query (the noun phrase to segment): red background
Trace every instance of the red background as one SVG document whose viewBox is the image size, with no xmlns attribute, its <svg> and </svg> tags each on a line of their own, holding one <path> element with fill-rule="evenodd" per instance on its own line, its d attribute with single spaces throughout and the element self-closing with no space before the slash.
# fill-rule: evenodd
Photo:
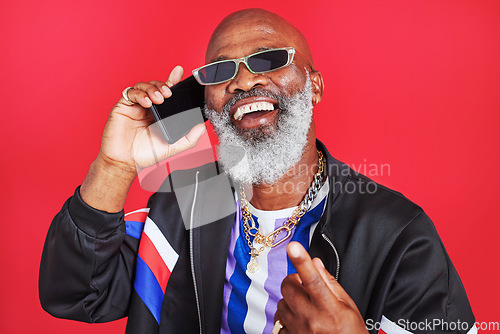
<svg viewBox="0 0 500 334">
<path fill-rule="evenodd" d="M 318 135 L 337 158 L 351 165 L 390 164 L 390 172 L 372 178 L 401 192 L 423 207 L 433 220 L 463 281 L 478 321 L 500 321 L 496 305 L 500 295 L 498 288 L 498 191 L 500 183 L 495 171 L 499 165 L 500 57 L 500 0 L 470 0 L 306 1 L 300 6 L 290 1 L 256 1 L 249 4 L 277 12 L 301 29 L 309 40 L 317 68 L 323 72 L 326 88 L 324 99 L 316 108 Z M 1 206 L 2 214 L 0 296 L 0 333 L 85 333 L 122 333 L 125 320 L 103 325 L 90 325 L 52 318 L 40 308 L 37 293 L 38 267 L 45 235 L 51 220 L 84 177 L 99 148 L 100 136 L 110 109 L 120 96 L 122 89 L 139 81 L 166 78 L 173 65 L 182 64 L 188 71 L 204 63 L 204 50 L 211 32 L 219 20 L 232 11 L 243 8 L 243 2 L 215 1 L 83 1 L 1 1 L 0 20 L 2 47 L 0 59 L 2 121 Z M 135 185 L 126 207 L 129 211 L 144 206 L 148 194 Z"/>
</svg>

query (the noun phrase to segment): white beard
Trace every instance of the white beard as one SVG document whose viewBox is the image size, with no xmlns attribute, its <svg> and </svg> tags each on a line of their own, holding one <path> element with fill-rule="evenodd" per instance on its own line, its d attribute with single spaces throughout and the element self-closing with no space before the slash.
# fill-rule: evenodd
<svg viewBox="0 0 500 334">
<path fill-rule="evenodd" d="M 237 94 L 226 104 L 220 113 L 205 106 L 205 114 L 212 124 L 219 139 L 218 158 L 225 171 L 234 181 L 244 184 L 273 184 L 282 178 L 288 170 L 300 161 L 305 147 L 308 141 L 307 136 L 312 119 L 312 84 L 310 78 L 306 74 L 306 82 L 303 89 L 291 97 L 278 96 L 257 88 L 250 91 Z M 248 130 L 237 128 L 231 121 L 229 117 L 229 110 L 236 101 L 249 96 L 268 96 L 277 100 L 279 111 L 275 125 Z"/>
</svg>

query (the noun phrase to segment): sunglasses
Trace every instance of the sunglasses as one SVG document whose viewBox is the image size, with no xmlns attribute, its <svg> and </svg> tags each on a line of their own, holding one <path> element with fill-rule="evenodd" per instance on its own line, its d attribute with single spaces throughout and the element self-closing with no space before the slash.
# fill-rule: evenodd
<svg viewBox="0 0 500 334">
<path fill-rule="evenodd" d="M 240 63 L 244 63 L 249 71 L 254 74 L 260 74 L 275 71 L 289 65 L 292 61 L 296 52 L 293 47 L 286 47 L 284 48 L 280 48 L 267 50 L 255 53 L 242 58 L 225 60 L 219 61 L 205 65 L 192 71 L 193 75 L 201 85 L 213 85 L 222 83 L 233 79 L 237 75 Z"/>
</svg>

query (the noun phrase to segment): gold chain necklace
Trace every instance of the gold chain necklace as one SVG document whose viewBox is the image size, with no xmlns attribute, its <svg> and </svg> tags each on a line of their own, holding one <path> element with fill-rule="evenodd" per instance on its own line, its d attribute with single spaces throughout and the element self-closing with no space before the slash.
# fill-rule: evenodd
<svg viewBox="0 0 500 334">
<path fill-rule="evenodd" d="M 247 265 L 247 269 L 250 273 L 254 273 L 260 269 L 256 259 L 259 255 L 266 247 L 273 248 L 281 244 L 290 237 L 294 228 L 298 225 L 301 218 L 309 209 L 318 194 L 323 182 L 323 173 L 325 164 L 325 160 L 322 153 L 318 149 L 318 170 L 314 177 L 310 187 L 303 200 L 288 219 L 282 225 L 266 236 L 262 235 L 256 226 L 248 207 L 248 203 L 243 186 L 241 184 L 239 190 L 242 216 L 245 238 L 250 249 L 251 258 Z M 285 237 L 275 241 L 282 232 L 286 233 Z M 254 241 L 262 246 L 258 249 L 253 246 Z M 251 227 L 249 222 L 252 223 Z"/>
</svg>

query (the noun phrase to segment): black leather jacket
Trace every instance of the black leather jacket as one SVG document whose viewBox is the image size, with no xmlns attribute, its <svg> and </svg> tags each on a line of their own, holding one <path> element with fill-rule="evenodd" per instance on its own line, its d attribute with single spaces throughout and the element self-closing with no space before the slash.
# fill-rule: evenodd
<svg viewBox="0 0 500 334">
<path fill-rule="evenodd" d="M 220 333 L 226 260 L 231 228 L 235 219 L 234 212 L 213 223 L 192 229 L 185 229 L 175 192 L 156 193 L 149 199 L 150 216 L 180 256 L 168 282 L 161 310 L 161 326 L 157 323 L 133 288 L 133 282 L 139 241 L 125 234 L 123 213 L 110 214 L 93 209 L 81 201 L 78 189 L 52 221 L 46 240 L 40 268 L 39 293 L 43 308 L 53 316 L 89 322 L 106 322 L 128 315 L 127 333 Z M 331 274 L 335 276 L 354 301 L 364 319 L 376 324 L 383 316 L 395 322 L 401 319 L 412 322 L 440 319 L 448 322 L 461 321 L 473 326 L 474 318 L 466 294 L 459 277 L 431 221 L 422 210 L 399 193 L 386 188 L 355 172 L 346 165 L 333 158 L 319 141 L 317 147 L 325 153 L 327 160 L 330 190 L 325 211 L 312 239 L 309 253 L 314 257 L 320 257 Z M 206 180 L 214 176 L 214 170 L 183 171 L 191 179 Z M 198 182 L 194 198 L 210 198 L 210 187 Z M 191 212 L 191 221 L 203 216 L 203 204 L 199 205 Z M 235 206 L 233 198 L 232 202 L 211 202 L 226 208 Z M 374 325 L 369 332 L 376 333 L 379 329 Z M 467 333 L 465 329 L 454 333 Z"/>
</svg>

